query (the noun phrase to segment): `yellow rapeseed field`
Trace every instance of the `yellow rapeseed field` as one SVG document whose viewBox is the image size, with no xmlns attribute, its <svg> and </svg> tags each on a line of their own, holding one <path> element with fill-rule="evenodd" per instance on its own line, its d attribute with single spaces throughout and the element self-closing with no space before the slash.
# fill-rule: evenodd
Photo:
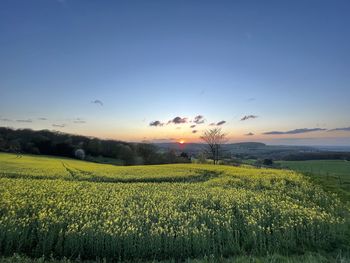
<svg viewBox="0 0 350 263">
<path fill-rule="evenodd" d="M 346 211 L 336 196 L 325 192 L 302 175 L 291 171 L 242 167 L 184 164 L 122 167 L 84 162 L 61 158 L 24 156 L 19 158 L 11 154 L 0 154 L 0 254 L 7 255 L 22 253 L 35 257 L 48 256 L 89 259 L 104 258 L 108 260 L 157 259 L 199 257 L 207 255 L 226 256 L 249 254 L 261 255 L 274 253 L 291 254 L 306 251 L 332 250 L 340 246 L 344 240 L 345 216 Z"/>
</svg>

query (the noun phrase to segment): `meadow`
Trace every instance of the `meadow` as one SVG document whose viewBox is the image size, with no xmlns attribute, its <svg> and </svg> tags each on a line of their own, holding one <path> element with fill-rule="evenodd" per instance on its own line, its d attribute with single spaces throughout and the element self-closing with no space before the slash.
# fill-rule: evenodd
<svg viewBox="0 0 350 263">
<path fill-rule="evenodd" d="M 304 175 L 288 170 L 257 168 L 246 166 L 236 167 L 217 165 L 183 164 L 140 166 L 117 166 L 92 163 L 62 158 L 25 155 L 21 157 L 11 154 L 0 153 L 0 254 L 7 257 L 17 253 L 34 258 L 47 257 L 89 260 L 104 259 L 108 261 L 139 260 L 163 260 L 197 258 L 221 258 L 245 256 L 260 257 L 276 254 L 301 257 L 307 252 L 338 255 L 348 249 L 346 233 L 348 226 L 348 209 L 335 194 L 325 191 Z"/>
<path fill-rule="evenodd" d="M 337 193 L 340 198 L 345 202 L 350 202 L 350 161 L 342 160 L 309 160 L 305 161 L 280 161 L 278 162 L 282 167 L 289 168 L 296 171 L 301 172 L 308 176 L 316 183 L 322 185 L 322 187 L 331 192 Z"/>
</svg>

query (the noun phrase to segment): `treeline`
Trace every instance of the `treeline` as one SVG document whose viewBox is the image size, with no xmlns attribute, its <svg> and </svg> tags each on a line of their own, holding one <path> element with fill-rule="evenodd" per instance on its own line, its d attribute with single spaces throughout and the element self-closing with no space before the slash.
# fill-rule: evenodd
<svg viewBox="0 0 350 263">
<path fill-rule="evenodd" d="M 303 153 L 291 154 L 282 158 L 283 160 L 288 161 L 294 161 L 313 160 L 346 160 L 350 161 L 350 152 L 329 152 L 325 151 L 323 152 L 317 152 Z"/>
<path fill-rule="evenodd" d="M 100 162 L 107 159 L 112 159 L 111 163 L 118 163 L 124 165 L 147 164 L 160 164 L 171 163 L 190 162 L 188 157 L 184 152 L 179 156 L 173 151 L 160 152 L 155 145 L 144 143 L 129 143 L 121 141 L 111 140 L 103 140 L 101 139 L 46 130 L 36 131 L 29 129 L 15 129 L 0 127 L 0 151 L 18 153 L 40 154 L 47 155 L 53 155 L 85 159 L 92 161 L 96 161 Z M 80 154 L 83 152 L 83 156 Z"/>
</svg>

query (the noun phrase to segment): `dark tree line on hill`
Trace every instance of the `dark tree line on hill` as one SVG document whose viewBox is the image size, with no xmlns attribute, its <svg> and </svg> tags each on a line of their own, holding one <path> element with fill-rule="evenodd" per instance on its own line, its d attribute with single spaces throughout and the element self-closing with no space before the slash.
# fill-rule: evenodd
<svg viewBox="0 0 350 263">
<path fill-rule="evenodd" d="M 322 152 L 302 153 L 295 154 L 291 154 L 282 158 L 283 160 L 290 161 L 294 161 L 313 160 L 345 160 L 350 161 L 350 152 L 338 152 L 324 151 Z"/>
<path fill-rule="evenodd" d="M 74 157 L 77 150 L 82 149 L 85 153 L 87 160 L 96 161 L 100 161 L 104 158 L 110 158 L 115 160 L 124 165 L 147 164 L 159 164 L 170 163 L 189 162 L 189 158 L 184 154 L 177 156 L 174 151 L 160 152 L 155 145 L 144 143 L 129 143 L 121 141 L 111 140 L 106 140 L 78 135 L 74 135 L 46 130 L 36 131 L 29 129 L 15 129 L 0 127 L 0 151 L 6 152 L 51 155 L 70 157 Z"/>
</svg>

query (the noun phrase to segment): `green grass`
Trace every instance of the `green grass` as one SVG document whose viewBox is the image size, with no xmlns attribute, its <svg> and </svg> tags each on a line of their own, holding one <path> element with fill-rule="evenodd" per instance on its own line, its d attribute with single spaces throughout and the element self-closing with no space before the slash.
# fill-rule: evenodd
<svg viewBox="0 0 350 263">
<path fill-rule="evenodd" d="M 312 178 L 316 182 L 321 185 L 326 189 L 330 191 L 338 194 L 342 200 L 346 202 L 350 202 L 350 161 L 336 160 L 312 160 L 308 161 L 283 161 L 277 162 L 283 167 L 287 167 L 294 170 L 304 173 Z"/>
<path fill-rule="evenodd" d="M 345 233 L 347 226 L 347 212 L 337 196 L 326 192 L 306 177 L 293 171 L 247 167 L 241 167 L 186 164 L 123 167 L 59 158 L 24 155 L 21 159 L 12 154 L 0 154 L 0 255 L 11 256 L 15 253 L 23 254 L 34 258 L 47 257 L 92 260 L 98 258 L 114 261 L 159 260 L 198 258 L 209 257 L 205 262 L 217 262 L 221 257 L 223 262 L 297 262 L 291 260 L 300 259 L 306 262 L 324 262 L 346 252 L 348 241 Z"/>
</svg>

